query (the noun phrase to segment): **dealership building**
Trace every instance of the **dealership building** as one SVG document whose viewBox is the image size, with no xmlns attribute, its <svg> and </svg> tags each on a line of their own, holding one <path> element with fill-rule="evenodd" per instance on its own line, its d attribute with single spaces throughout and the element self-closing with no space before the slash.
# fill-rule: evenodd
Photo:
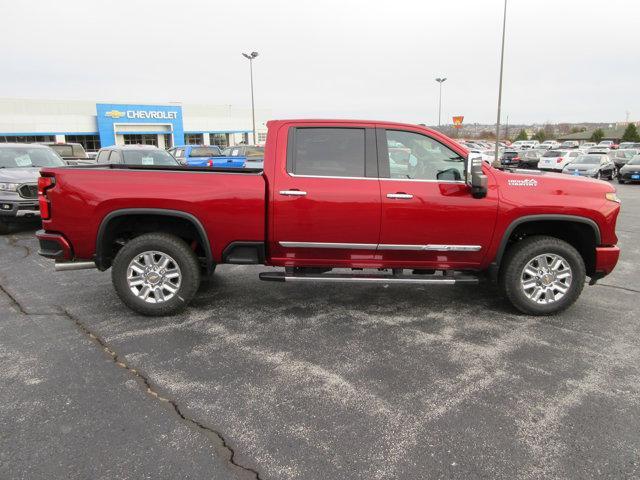
<svg viewBox="0 0 640 480">
<path fill-rule="evenodd" d="M 112 145 L 137 144 L 155 145 L 164 148 L 186 144 L 230 146 L 228 145 L 262 143 L 266 140 L 266 121 L 271 116 L 268 110 L 256 109 L 256 139 L 253 139 L 251 109 L 228 105 L 210 105 L 170 103 L 160 104 L 114 103 L 65 100 L 0 99 L 0 142 L 79 142 L 89 151 Z"/>
</svg>

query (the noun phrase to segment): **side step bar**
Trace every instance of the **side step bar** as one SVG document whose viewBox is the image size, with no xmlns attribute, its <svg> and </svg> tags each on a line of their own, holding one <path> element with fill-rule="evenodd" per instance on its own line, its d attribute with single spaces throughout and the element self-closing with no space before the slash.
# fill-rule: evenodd
<svg viewBox="0 0 640 480">
<path fill-rule="evenodd" d="M 469 275 L 428 275 L 424 276 L 410 275 L 360 275 L 338 274 L 288 274 L 285 272 L 263 272 L 259 274 L 259 279 L 264 281 L 285 282 L 298 282 L 319 281 L 332 282 L 365 283 L 400 284 L 434 284 L 443 285 L 466 284 L 479 284 L 479 278 Z"/>
</svg>

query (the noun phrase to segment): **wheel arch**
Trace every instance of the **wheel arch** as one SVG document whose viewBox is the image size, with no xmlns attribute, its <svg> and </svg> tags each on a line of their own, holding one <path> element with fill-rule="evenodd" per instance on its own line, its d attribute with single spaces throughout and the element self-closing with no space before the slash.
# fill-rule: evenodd
<svg viewBox="0 0 640 480">
<path fill-rule="evenodd" d="M 593 274 L 595 270 L 595 247 L 601 244 L 600 229 L 595 221 L 589 218 L 571 215 L 553 214 L 541 214 L 524 216 L 513 221 L 504 232 L 494 259 L 490 268 L 492 277 L 497 278 L 504 255 L 510 246 L 519 240 L 519 235 L 525 236 L 530 235 L 547 235 L 559 238 L 566 241 L 576 248 L 584 260 L 588 275 Z M 563 231 L 562 227 L 567 227 Z"/>
<path fill-rule="evenodd" d="M 96 245 L 95 262 L 99 269 L 105 270 L 111 266 L 112 257 L 110 248 L 116 237 L 110 231 L 109 227 L 114 225 L 114 222 L 120 222 L 127 219 L 133 219 L 140 217 L 165 219 L 169 221 L 174 220 L 185 222 L 192 227 L 200 246 L 206 259 L 206 269 L 208 273 L 214 264 L 211 246 L 207 233 L 202 224 L 194 215 L 184 211 L 167 209 L 147 208 L 132 208 L 115 210 L 107 214 L 102 220 L 98 229 L 96 237 Z M 162 229 L 157 231 L 166 231 Z"/>
</svg>

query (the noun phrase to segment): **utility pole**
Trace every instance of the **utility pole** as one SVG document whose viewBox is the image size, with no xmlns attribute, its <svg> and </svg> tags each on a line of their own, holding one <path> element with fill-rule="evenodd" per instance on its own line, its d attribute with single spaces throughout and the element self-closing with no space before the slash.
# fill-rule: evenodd
<svg viewBox="0 0 640 480">
<path fill-rule="evenodd" d="M 252 119 L 253 137 L 253 143 L 255 144 L 257 143 L 255 123 L 255 116 L 254 95 L 253 78 L 252 63 L 255 58 L 260 54 L 254 51 L 249 54 L 243 53 L 241 54 L 250 61 L 250 71 L 251 93 Z"/>
<path fill-rule="evenodd" d="M 441 111 L 442 101 L 441 103 L 442 97 L 442 84 L 447 80 L 446 76 L 441 78 L 436 78 L 435 81 L 439 83 L 439 98 L 438 119 L 438 128 L 442 127 L 441 126 Z"/>
<path fill-rule="evenodd" d="M 505 45 L 506 22 L 507 6 L 507 0 L 504 1 L 503 25 L 501 51 L 500 69 L 499 80 L 499 89 L 497 111 L 496 136 L 495 154 L 494 165 L 499 167 L 499 161 L 498 157 L 499 151 L 500 131 L 501 111 L 502 92 L 503 76 L 504 55 Z"/>
</svg>

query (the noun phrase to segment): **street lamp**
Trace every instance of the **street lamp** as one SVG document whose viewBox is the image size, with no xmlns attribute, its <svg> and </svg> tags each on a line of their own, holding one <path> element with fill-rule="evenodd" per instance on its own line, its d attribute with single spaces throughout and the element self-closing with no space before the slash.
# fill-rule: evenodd
<svg viewBox="0 0 640 480">
<path fill-rule="evenodd" d="M 257 142 L 256 138 L 255 115 L 254 99 L 253 82 L 252 62 L 259 54 L 254 51 L 249 54 L 243 53 L 241 54 L 250 61 L 250 66 L 251 91 L 252 118 L 253 134 L 253 143 L 256 144 Z"/>
<path fill-rule="evenodd" d="M 497 110 L 496 137 L 494 166 L 499 166 L 499 161 L 498 157 L 499 153 L 500 129 L 501 113 L 502 88 L 503 80 L 503 68 L 504 60 L 505 40 L 506 24 L 507 4 L 507 0 L 504 1 L 503 25 L 502 34 L 501 57 L 500 64 L 499 87 Z"/>
<path fill-rule="evenodd" d="M 436 78 L 435 81 L 439 83 L 439 99 L 438 120 L 438 126 L 440 129 L 441 123 L 441 112 L 442 88 L 442 84 L 447 80 L 446 76 L 441 78 Z"/>
</svg>

